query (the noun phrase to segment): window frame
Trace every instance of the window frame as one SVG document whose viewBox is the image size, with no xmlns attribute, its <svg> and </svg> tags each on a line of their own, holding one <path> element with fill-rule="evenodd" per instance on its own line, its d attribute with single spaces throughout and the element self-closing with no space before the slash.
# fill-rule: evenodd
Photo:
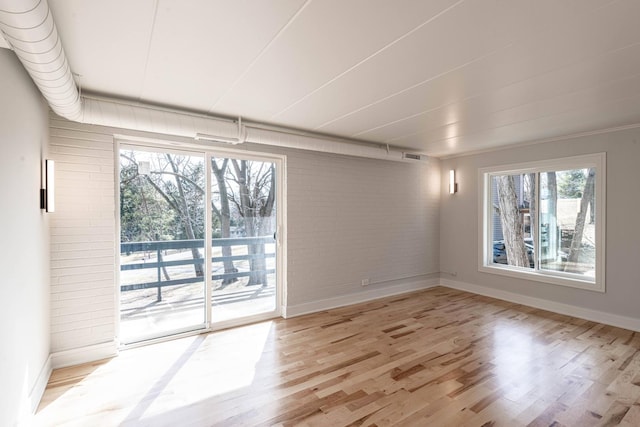
<svg viewBox="0 0 640 427">
<path fill-rule="evenodd" d="M 478 267 L 480 272 L 488 273 L 570 287 L 605 293 L 606 205 L 606 153 L 591 154 L 547 160 L 535 161 L 481 168 L 478 171 L 479 201 L 478 214 Z M 536 184 L 539 188 L 539 174 L 547 172 L 577 169 L 596 168 L 596 173 L 594 187 L 595 195 L 595 230 L 596 246 L 595 275 L 592 280 L 583 275 L 547 270 L 541 270 L 537 264 L 532 269 L 493 263 L 493 208 L 491 200 L 491 177 L 498 175 L 536 173 Z M 535 250 L 539 252 L 539 243 L 535 242 Z M 537 191 L 537 203 L 539 204 L 540 191 Z"/>
</svg>

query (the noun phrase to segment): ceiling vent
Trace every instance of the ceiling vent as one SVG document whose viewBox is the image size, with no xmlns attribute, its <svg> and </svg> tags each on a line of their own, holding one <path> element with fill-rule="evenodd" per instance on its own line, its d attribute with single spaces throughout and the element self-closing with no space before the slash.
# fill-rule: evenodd
<svg viewBox="0 0 640 427">
<path fill-rule="evenodd" d="M 428 156 L 420 154 L 403 152 L 402 154 L 402 158 L 406 160 L 415 161 L 428 161 Z"/>
</svg>

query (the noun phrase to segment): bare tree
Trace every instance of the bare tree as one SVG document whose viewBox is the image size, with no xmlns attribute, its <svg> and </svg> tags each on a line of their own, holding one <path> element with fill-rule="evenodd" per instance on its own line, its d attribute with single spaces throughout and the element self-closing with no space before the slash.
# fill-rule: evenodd
<svg viewBox="0 0 640 427">
<path fill-rule="evenodd" d="M 158 169 L 143 176 L 157 193 L 177 215 L 182 230 L 187 239 L 196 240 L 196 233 L 194 229 L 193 206 L 189 205 L 189 200 L 197 195 L 203 196 L 204 192 L 200 184 L 190 177 L 194 171 L 189 170 L 189 162 L 185 162 L 169 154 L 165 154 L 164 158 L 166 162 L 160 162 L 161 156 L 156 157 Z M 203 264 L 198 262 L 193 265 L 196 277 L 202 277 L 204 273 Z M 202 256 L 197 248 L 191 248 L 193 260 L 200 260 Z M 133 162 L 138 167 L 137 161 L 132 157 L 121 154 L 121 156 Z M 173 180 L 165 180 L 164 176 L 173 176 Z M 142 176 L 136 171 L 134 178 Z M 158 238 L 157 233 L 154 238 Z"/>
<path fill-rule="evenodd" d="M 178 168 L 175 161 L 170 154 L 166 154 L 167 161 L 171 167 L 174 174 L 179 196 L 180 197 L 174 197 L 174 203 L 177 207 L 181 217 L 184 230 L 189 240 L 195 240 L 196 238 L 191 217 L 191 213 L 188 205 L 184 187 L 184 179 Z M 195 263 L 194 266 L 195 272 L 197 277 L 202 277 L 204 274 L 203 264 L 199 263 Z M 201 254 L 197 248 L 192 248 L 191 250 L 193 259 L 196 260 L 201 259 Z"/>
<path fill-rule="evenodd" d="M 216 180 L 220 204 L 219 210 L 212 200 L 212 207 L 215 215 L 217 215 L 220 221 L 221 233 L 221 238 L 229 238 L 231 235 L 231 214 L 229 202 L 229 197 L 225 177 L 228 167 L 229 159 L 225 157 L 219 167 L 215 159 L 212 159 L 211 164 L 213 174 Z M 228 257 L 232 257 L 232 250 L 231 246 L 222 246 L 221 251 L 224 258 L 223 265 L 225 273 L 232 273 L 237 271 L 232 260 Z M 237 279 L 233 278 L 223 280 L 222 284 L 225 285 L 237 281 Z"/>
<path fill-rule="evenodd" d="M 275 166 L 270 163 L 231 159 L 233 170 L 230 179 L 236 184 L 237 192 L 232 187 L 228 187 L 230 200 L 235 206 L 244 223 L 245 230 L 247 236 L 261 236 L 273 233 L 271 218 L 275 202 Z M 264 243 L 248 245 L 248 251 L 251 256 L 249 261 L 251 273 L 248 285 L 258 284 L 267 285 L 265 250 Z"/>
<path fill-rule="evenodd" d="M 588 173 L 580 203 L 580 209 L 577 215 L 575 227 L 571 243 L 567 266 L 574 265 L 578 262 L 582 247 L 582 241 L 586 219 L 587 210 L 592 199 L 594 199 L 595 185 L 595 168 L 589 168 Z"/>
<path fill-rule="evenodd" d="M 518 208 L 517 197 L 515 189 L 514 177 L 510 175 L 495 176 L 497 187 L 500 217 L 504 238 L 508 265 L 527 267 L 530 266 L 526 248 L 524 243 L 523 226 L 522 219 Z"/>
<path fill-rule="evenodd" d="M 247 237 L 259 237 L 273 234 L 272 216 L 275 205 L 275 165 L 267 162 L 226 159 L 212 159 L 211 165 L 212 175 L 215 179 L 217 198 L 212 197 L 211 206 L 215 220 L 219 220 L 221 238 L 231 238 L 231 226 L 233 222 L 244 228 Z M 186 158 L 169 154 L 162 154 L 151 158 L 155 165 L 150 172 L 143 175 L 139 175 L 138 164 L 135 158 L 125 156 L 132 164 L 128 179 L 132 182 L 138 178 L 149 185 L 152 190 L 158 197 L 154 199 L 156 204 L 162 199 L 172 213 L 169 217 L 181 231 L 177 232 L 177 227 L 170 235 L 182 235 L 188 240 L 203 239 L 204 227 L 214 224 L 204 224 L 204 210 L 200 208 L 205 192 L 203 185 L 202 163 L 193 164 Z M 251 273 L 249 284 L 267 284 L 265 249 L 265 244 L 248 244 L 249 260 Z M 224 273 L 232 273 L 237 271 L 232 258 L 232 247 L 223 245 L 222 250 Z M 204 265 L 200 262 L 195 264 L 196 276 L 204 276 Z M 202 255 L 197 248 L 192 248 L 193 259 L 202 259 Z M 238 279 L 226 279 L 223 284 L 230 283 Z M 169 223 L 163 219 L 163 227 Z"/>
</svg>

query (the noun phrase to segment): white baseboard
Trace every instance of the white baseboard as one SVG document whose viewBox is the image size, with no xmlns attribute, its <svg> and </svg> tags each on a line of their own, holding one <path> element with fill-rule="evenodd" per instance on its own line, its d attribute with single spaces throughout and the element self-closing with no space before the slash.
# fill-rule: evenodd
<svg viewBox="0 0 640 427">
<path fill-rule="evenodd" d="M 441 286 L 469 292 L 494 298 L 524 305 L 566 315 L 635 331 L 640 331 L 640 319 L 628 317 L 600 311 L 533 297 L 523 295 L 474 284 L 446 279 L 440 279 Z"/>
<path fill-rule="evenodd" d="M 356 293 L 295 305 L 288 306 L 283 312 L 283 317 L 289 318 L 354 304 L 365 302 L 390 296 L 397 295 L 438 286 L 441 280 L 437 278 L 424 279 L 408 282 L 393 286 L 387 286 Z"/>
<path fill-rule="evenodd" d="M 29 398 L 31 413 L 35 413 L 38 407 L 45 390 L 50 377 L 52 372 L 52 357 L 50 354 L 42 367 L 36 380 L 29 394 Z"/>
<path fill-rule="evenodd" d="M 87 363 L 115 356 L 118 354 L 118 347 L 116 341 L 112 341 L 104 343 L 88 346 L 52 353 L 51 357 L 52 361 L 52 368 L 55 369 Z"/>
</svg>

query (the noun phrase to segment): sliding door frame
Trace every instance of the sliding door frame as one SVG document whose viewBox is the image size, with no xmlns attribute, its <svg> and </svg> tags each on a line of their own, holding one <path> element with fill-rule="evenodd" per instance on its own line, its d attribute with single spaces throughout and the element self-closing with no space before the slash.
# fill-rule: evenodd
<svg viewBox="0 0 640 427">
<path fill-rule="evenodd" d="M 141 137 L 126 135 L 114 135 L 115 181 L 115 200 L 116 244 L 115 258 L 116 274 L 115 311 L 114 315 L 116 320 L 115 337 L 120 349 L 125 349 L 213 331 L 275 318 L 286 315 L 285 310 L 287 298 L 287 232 L 286 228 L 287 218 L 286 207 L 287 197 L 287 188 L 286 155 L 261 152 L 223 146 L 198 144 L 182 138 L 168 139 Z M 205 269 L 205 321 L 204 328 L 183 331 L 177 330 L 169 335 L 145 339 L 124 345 L 120 340 L 121 321 L 120 316 L 120 196 L 120 151 L 123 147 L 144 150 L 163 150 L 169 152 L 203 156 L 205 160 L 205 183 L 207 190 L 205 194 L 205 243 L 204 247 Z M 274 163 L 276 172 L 276 293 L 275 310 L 268 312 L 220 322 L 212 323 L 212 296 L 211 251 L 212 231 L 210 226 L 212 218 L 211 195 L 211 161 L 213 157 L 223 158 L 228 157 L 241 160 L 254 160 Z"/>
</svg>

